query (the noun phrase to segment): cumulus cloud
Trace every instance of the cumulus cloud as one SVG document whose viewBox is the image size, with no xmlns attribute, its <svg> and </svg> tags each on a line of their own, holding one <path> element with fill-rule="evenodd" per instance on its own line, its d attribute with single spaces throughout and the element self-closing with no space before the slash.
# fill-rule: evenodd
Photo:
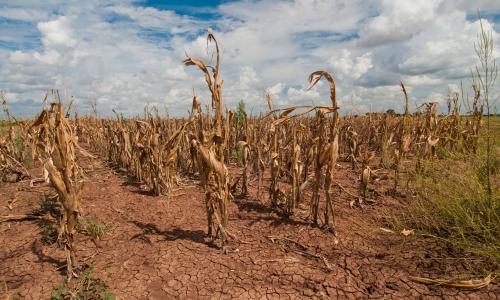
<svg viewBox="0 0 500 300">
<path fill-rule="evenodd" d="M 60 48 L 64 50 L 64 48 L 71 48 L 76 45 L 76 41 L 73 37 L 73 33 L 69 22 L 67 16 L 61 16 L 56 19 L 46 22 L 42 22 L 38 23 L 37 27 L 40 32 L 42 36 L 42 40 L 44 47 L 49 48 Z"/>
<path fill-rule="evenodd" d="M 373 54 L 369 52 L 355 58 L 351 58 L 351 52 L 347 49 L 343 48 L 339 56 L 332 56 L 329 61 L 332 68 L 336 70 L 337 74 L 340 79 L 358 79 L 369 70 L 373 67 L 371 55 Z"/>
<path fill-rule="evenodd" d="M 277 96 L 279 96 L 282 92 L 284 88 L 284 84 L 280 82 L 268 88 L 267 91 L 268 92 L 272 95 Z"/>
<path fill-rule="evenodd" d="M 407 85 L 413 86 L 432 85 L 438 85 L 442 83 L 442 79 L 427 75 L 414 75 L 410 76 L 403 76 L 403 82 Z"/>
<path fill-rule="evenodd" d="M 110 0 L 69 1 L 49 0 L 43 2 L 29 1 L 0 3 L 0 88 L 6 91 L 14 112 L 29 116 L 39 111 L 44 92 L 51 87 L 65 90 L 76 99 L 77 108 L 83 112 L 89 111 L 91 102 L 97 102 L 99 111 L 105 116 L 114 108 L 128 115 L 140 114 L 145 104 L 167 107 L 172 115 L 185 115 L 194 92 L 208 105 L 209 97 L 202 74 L 197 68 L 182 66 L 186 54 L 213 64 L 213 47 L 206 42 L 206 27 L 213 27 L 222 51 L 221 76 L 224 80 L 223 92 L 225 101 L 233 107 L 243 99 L 254 112 L 267 109 L 263 96 L 266 90 L 271 94 L 275 106 L 310 104 L 329 104 L 328 89 L 323 83 L 307 91 L 307 75 L 313 71 L 323 69 L 333 73 L 337 82 L 339 103 L 342 112 L 397 109 L 402 107 L 402 94 L 398 84 L 402 79 L 410 93 L 410 102 L 416 104 L 445 97 L 461 81 L 468 87 L 470 70 L 476 62 L 473 45 L 480 27 L 475 13 L 478 6 L 485 17 L 483 24 L 496 37 L 496 48 L 500 49 L 498 34 L 500 2 L 487 0 L 477 2 L 448 0 L 374 1 L 299 0 L 289 1 L 231 1 L 212 8 L 213 17 L 202 18 L 169 10 L 146 6 L 142 2 Z"/>
<path fill-rule="evenodd" d="M 295 102 L 299 102 L 296 104 L 301 104 L 304 102 L 310 102 L 307 104 L 314 104 L 315 100 L 317 100 L 320 98 L 320 94 L 316 89 L 312 89 L 308 90 L 303 88 L 299 89 L 292 87 L 291 87 L 287 90 L 287 94 L 289 98 L 292 103 L 289 104 L 295 105 Z"/>
<path fill-rule="evenodd" d="M 245 66 L 241 68 L 239 80 L 238 85 L 239 88 L 247 89 L 252 87 L 255 83 L 259 82 L 259 78 L 256 71 L 251 67 L 249 66 Z"/>
<path fill-rule="evenodd" d="M 436 9 L 440 1 L 419 0 L 407 1 L 399 1 L 383 0 L 377 9 L 378 15 L 372 18 L 361 28 L 358 43 L 365 46 L 372 46 L 401 41 L 408 39 L 426 28 L 428 22 L 436 18 Z"/>
</svg>

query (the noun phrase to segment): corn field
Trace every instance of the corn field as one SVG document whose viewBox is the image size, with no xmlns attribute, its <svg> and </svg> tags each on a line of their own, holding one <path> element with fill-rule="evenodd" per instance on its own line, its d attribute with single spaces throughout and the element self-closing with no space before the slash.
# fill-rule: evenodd
<svg viewBox="0 0 500 300">
<path fill-rule="evenodd" d="M 330 99 L 327 106 L 298 106 L 275 108 L 271 94 L 266 94 L 267 111 L 257 116 L 232 111 L 223 100 L 223 81 L 220 77 L 220 54 L 218 42 L 211 31 L 207 37 L 208 43 L 215 47 L 215 65 L 210 67 L 205 61 L 188 56 L 182 64 L 197 68 L 204 78 L 211 97 L 210 106 L 203 108 L 198 96 L 193 97 L 189 115 L 184 118 L 161 118 L 157 109 L 146 107 L 143 118 L 125 118 L 116 110 L 114 118 L 99 118 L 96 105 L 93 114 L 82 116 L 71 114 L 71 102 L 65 107 L 56 91 L 48 92 L 44 100 L 45 107 L 37 119 L 18 121 L 10 114 L 6 97 L 2 93 L 3 109 L 8 119 L 1 124 L 7 134 L 0 135 L 0 176 L 5 181 L 17 181 L 34 178 L 27 170 L 34 164 L 44 169 L 44 180 L 51 183 L 58 196 L 62 212 L 58 240 L 67 253 L 67 274 L 71 278 L 78 263 L 75 254 L 74 234 L 85 205 L 81 200 L 85 174 L 80 163 L 81 157 L 99 157 L 126 171 L 128 175 L 145 185 L 152 195 L 165 197 L 174 202 L 173 190 L 179 186 L 182 178 L 195 178 L 204 193 L 204 201 L 207 222 L 206 235 L 211 241 L 218 242 L 223 249 L 230 242 L 245 242 L 232 232 L 228 206 L 231 201 L 244 201 L 250 194 L 249 183 L 256 184 L 256 199 L 284 219 L 293 218 L 298 208 L 308 205 L 309 214 L 306 220 L 313 226 L 336 235 L 334 198 L 345 192 L 352 198 L 351 206 L 375 202 L 369 186 L 384 174 L 389 174 L 392 181 L 391 194 L 402 193 L 408 189 L 405 172 L 422 169 L 422 161 L 440 159 L 440 151 L 459 153 L 477 153 L 484 108 L 480 99 L 480 89 L 475 85 L 472 111 L 466 116 L 460 114 L 458 93 L 447 98 L 447 114 L 437 114 L 437 103 L 426 103 L 415 113 L 409 113 L 407 89 L 401 81 L 401 102 L 405 107 L 403 115 L 380 113 L 340 116 L 336 92 L 335 72 L 317 71 L 311 73 L 307 79 L 312 89 L 322 78 L 328 83 Z M 339 162 L 347 162 L 358 179 L 359 191 L 353 195 L 334 179 Z"/>
</svg>

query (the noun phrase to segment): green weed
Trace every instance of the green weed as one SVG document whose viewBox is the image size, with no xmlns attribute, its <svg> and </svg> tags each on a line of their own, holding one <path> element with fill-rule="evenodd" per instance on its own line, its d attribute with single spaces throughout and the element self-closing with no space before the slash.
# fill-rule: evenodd
<svg viewBox="0 0 500 300">
<path fill-rule="evenodd" d="M 104 235 L 109 226 L 109 224 L 102 223 L 101 221 L 96 218 L 92 218 L 88 220 L 84 231 L 93 238 L 93 239 L 98 240 Z"/>
<path fill-rule="evenodd" d="M 51 300 L 67 300 L 65 299 L 84 300 L 90 299 L 97 300 L 115 300 L 116 298 L 115 294 L 109 291 L 107 286 L 104 281 L 99 278 L 94 277 L 91 273 L 92 269 L 92 266 L 90 266 L 84 270 L 83 274 L 81 274 L 79 281 L 73 283 L 70 288 L 67 284 L 65 280 L 61 286 L 54 290 L 51 295 Z"/>
</svg>

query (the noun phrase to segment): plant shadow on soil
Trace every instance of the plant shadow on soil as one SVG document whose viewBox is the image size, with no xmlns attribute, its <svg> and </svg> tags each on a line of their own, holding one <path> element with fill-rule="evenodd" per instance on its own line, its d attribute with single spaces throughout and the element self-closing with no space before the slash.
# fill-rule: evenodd
<svg viewBox="0 0 500 300">
<path fill-rule="evenodd" d="M 57 198 L 52 197 L 52 198 L 42 195 L 38 200 L 39 207 L 34 209 L 30 213 L 30 215 L 44 217 L 39 219 L 34 222 L 37 226 L 39 228 L 40 240 L 37 239 L 32 242 L 30 247 L 32 252 L 37 258 L 38 262 L 43 263 L 48 263 L 57 267 L 61 275 L 65 275 L 66 268 L 62 268 L 67 264 L 65 260 L 59 260 L 43 253 L 43 245 L 52 245 L 56 244 L 58 236 L 57 223 L 57 219 L 61 217 L 59 205 Z"/>
<path fill-rule="evenodd" d="M 239 214 L 238 217 L 241 219 L 246 219 L 250 221 L 249 225 L 253 225 L 256 223 L 263 221 L 272 221 L 268 224 L 273 227 L 278 227 L 285 224 L 292 225 L 303 225 L 307 226 L 311 224 L 304 221 L 291 218 L 292 217 L 281 216 L 272 208 L 259 201 L 242 200 L 233 202 L 237 205 L 240 212 L 252 212 L 259 213 L 259 215 L 252 216 L 248 215 L 244 215 Z"/>
<path fill-rule="evenodd" d="M 62 268 L 66 265 L 66 260 L 59 260 L 47 255 L 43 253 L 42 247 L 39 242 L 40 241 L 36 240 L 32 242 L 31 246 L 31 250 L 33 254 L 37 257 L 39 263 L 48 263 L 56 266 L 58 270 L 59 270 L 61 275 L 66 275 L 66 268 Z"/>
<path fill-rule="evenodd" d="M 151 240 L 146 235 L 158 235 L 164 237 L 164 241 L 173 241 L 181 239 L 182 240 L 191 241 L 200 244 L 206 245 L 212 248 L 218 248 L 215 244 L 206 241 L 206 233 L 201 230 L 185 230 L 177 227 L 167 230 L 162 230 L 158 228 L 156 224 L 150 223 L 145 223 L 138 221 L 129 221 L 132 223 L 144 232 L 134 235 L 129 239 L 139 239 L 144 241 L 150 244 L 152 244 Z"/>
<path fill-rule="evenodd" d="M 152 189 L 149 189 L 145 190 L 140 187 L 144 185 L 144 184 L 136 179 L 136 178 L 129 176 L 127 176 L 127 180 L 122 183 L 121 186 L 126 187 L 130 187 L 134 188 L 130 191 L 133 193 L 141 195 L 154 197 L 155 196 Z"/>
</svg>

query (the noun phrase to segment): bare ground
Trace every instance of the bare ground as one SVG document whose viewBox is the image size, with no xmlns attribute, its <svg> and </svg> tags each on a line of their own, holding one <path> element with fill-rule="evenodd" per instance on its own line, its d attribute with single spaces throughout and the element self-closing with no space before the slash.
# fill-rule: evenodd
<svg viewBox="0 0 500 300">
<path fill-rule="evenodd" d="M 206 220 L 202 190 L 195 180 L 181 179 L 170 200 L 149 195 L 138 183 L 96 159 L 86 164 L 88 176 L 82 199 L 85 218 L 95 217 L 110 226 L 98 244 L 82 233 L 77 236 L 77 255 L 82 264 L 92 265 L 94 275 L 103 279 L 119 299 L 136 299 L 273 298 L 307 298 L 398 299 L 405 298 L 422 299 L 496 299 L 500 292 L 496 281 L 481 290 L 467 291 L 441 286 L 428 286 L 411 281 L 408 276 L 438 277 L 469 274 L 486 263 L 474 257 L 454 252 L 430 238 L 412 235 L 407 237 L 382 230 L 382 218 L 388 211 L 400 209 L 409 200 L 378 196 L 375 203 L 352 208 L 349 204 L 353 197 L 334 188 L 334 198 L 336 235 L 310 226 L 307 220 L 310 192 L 303 196 L 305 202 L 292 218 L 284 219 L 270 210 L 266 192 L 261 202 L 255 198 L 257 181 L 250 181 L 250 196 L 230 204 L 230 229 L 241 241 L 229 244 L 227 253 L 205 240 Z M 64 280 L 64 252 L 54 244 L 44 244 L 37 220 L 0 223 L 0 292 L 6 296 L 17 295 L 22 299 L 49 299 L 52 291 Z M 43 184 L 33 187 L 25 182 L 0 186 L 0 215 L 29 213 L 38 207 L 40 193 L 53 194 L 51 188 Z M 336 180 L 352 193 L 357 194 L 356 175 L 343 163 L 336 174 Z M 381 181 L 374 188 L 381 190 L 390 183 Z M 11 209 L 7 207 L 7 201 L 16 198 Z"/>
</svg>

